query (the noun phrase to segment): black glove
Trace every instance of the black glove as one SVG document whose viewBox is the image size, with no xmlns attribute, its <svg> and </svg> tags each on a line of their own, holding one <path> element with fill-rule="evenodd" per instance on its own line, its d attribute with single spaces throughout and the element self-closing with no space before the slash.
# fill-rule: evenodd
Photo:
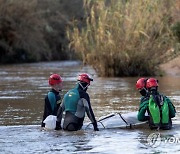
<svg viewBox="0 0 180 154">
<path fill-rule="evenodd" d="M 99 131 L 98 127 L 97 126 L 97 122 L 95 122 L 94 124 L 93 122 L 94 130 L 95 131 Z"/>
<path fill-rule="evenodd" d="M 94 131 L 98 131 L 100 130 L 96 127 L 94 127 Z"/>
<path fill-rule="evenodd" d="M 61 130 L 62 129 L 61 126 L 61 122 L 56 121 L 56 126 L 55 130 Z"/>
</svg>

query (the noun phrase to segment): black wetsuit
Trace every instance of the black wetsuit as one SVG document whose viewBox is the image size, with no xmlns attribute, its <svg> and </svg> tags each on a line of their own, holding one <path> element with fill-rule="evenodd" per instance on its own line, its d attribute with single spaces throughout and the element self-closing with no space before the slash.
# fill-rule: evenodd
<svg viewBox="0 0 180 154">
<path fill-rule="evenodd" d="M 55 115 L 56 117 L 57 113 L 57 112 L 61 102 L 61 98 L 59 94 L 59 92 L 58 92 L 53 89 L 50 90 L 52 91 L 49 91 L 45 98 L 45 102 L 44 109 L 43 119 L 41 124 L 41 127 L 45 127 L 45 123 L 43 123 L 43 122 L 46 118 L 46 117 L 50 115 Z"/>
</svg>

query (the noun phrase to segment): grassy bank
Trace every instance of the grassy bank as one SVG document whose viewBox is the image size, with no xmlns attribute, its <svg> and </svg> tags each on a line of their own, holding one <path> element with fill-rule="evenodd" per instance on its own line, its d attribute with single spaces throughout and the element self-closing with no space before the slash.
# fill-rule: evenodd
<svg viewBox="0 0 180 154">
<path fill-rule="evenodd" d="M 139 1 L 129 0 L 114 0 L 103 2 L 105 1 L 85 1 L 85 5 L 89 13 L 87 13 L 87 26 L 82 29 L 75 27 L 72 31 L 68 30 L 68 35 L 71 42 L 70 47 L 80 54 L 84 62 L 93 66 L 100 76 L 138 76 L 157 75 L 159 72 L 159 65 L 174 55 L 178 54 L 179 51 L 177 35 L 173 33 L 173 28 L 175 23 L 174 18 L 174 13 L 179 2 L 172 0 L 158 0 L 154 1 L 148 0 Z"/>
</svg>

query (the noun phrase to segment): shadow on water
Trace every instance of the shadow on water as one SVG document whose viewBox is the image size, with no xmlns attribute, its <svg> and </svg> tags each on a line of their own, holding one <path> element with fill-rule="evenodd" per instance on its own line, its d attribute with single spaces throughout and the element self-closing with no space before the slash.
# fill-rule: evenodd
<svg viewBox="0 0 180 154">
<path fill-rule="evenodd" d="M 136 78 L 101 78 L 97 76 L 94 70 L 90 67 L 82 67 L 81 63 L 77 61 L 67 61 L 63 62 L 55 62 L 13 65 L 0 66 L 0 144 L 0 153 L 81 153 L 159 153 L 168 152 L 179 153 L 179 132 L 180 128 L 178 124 L 171 131 L 152 131 L 147 128 L 125 129 L 109 129 L 96 132 L 92 130 L 83 130 L 76 132 L 52 131 L 43 131 L 40 129 L 40 125 L 42 117 L 44 104 L 44 98 L 49 89 L 47 80 L 51 73 L 59 73 L 63 77 L 64 83 L 64 89 L 62 95 L 75 85 L 76 81 L 76 76 L 81 72 L 86 72 L 92 75 L 94 79 L 94 81 L 89 88 L 88 91 L 91 97 L 91 101 L 97 120 L 102 116 L 115 112 L 126 113 L 138 110 L 140 96 L 135 87 Z M 180 95 L 180 77 L 158 77 L 160 86 L 160 91 L 169 97 L 173 102 L 176 107 L 177 115 L 173 120 L 174 123 L 179 123 L 179 107 Z M 149 142 L 148 137 L 154 133 L 160 133 L 160 135 L 156 134 L 153 137 L 158 140 L 160 136 L 162 142 Z M 90 121 L 86 117 L 86 122 Z M 151 141 L 154 141 L 151 137 Z"/>
</svg>

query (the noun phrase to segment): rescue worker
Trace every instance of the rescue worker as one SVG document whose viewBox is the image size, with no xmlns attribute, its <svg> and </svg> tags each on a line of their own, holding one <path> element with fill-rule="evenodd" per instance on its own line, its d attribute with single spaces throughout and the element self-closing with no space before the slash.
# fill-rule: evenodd
<svg viewBox="0 0 180 154">
<path fill-rule="evenodd" d="M 168 97 L 167 97 L 163 95 L 158 92 L 158 83 L 157 79 L 153 78 L 149 78 L 146 82 L 146 88 L 148 92 L 147 91 L 146 97 L 144 97 L 141 101 L 138 114 L 138 120 L 140 121 L 144 121 L 148 120 L 150 128 L 153 129 L 171 129 L 172 127 L 172 122 L 171 118 L 175 117 L 175 115 L 176 111 L 174 106 Z M 146 111 L 147 111 L 148 116 L 145 115 Z"/>
<path fill-rule="evenodd" d="M 65 116 L 63 124 L 63 129 L 69 131 L 76 131 L 81 129 L 83 125 L 83 123 L 85 116 L 85 114 L 86 112 L 93 125 L 95 131 L 98 131 L 97 123 L 92 109 L 91 106 L 90 99 L 88 93 L 86 92 L 91 81 L 93 81 L 93 80 L 88 74 L 84 73 L 78 76 L 78 80 L 77 84 L 74 89 L 69 90 L 64 96 L 62 103 L 60 106 L 57 117 L 57 124 L 56 129 L 61 129 L 61 123 L 63 112 L 64 110 L 65 112 Z"/>
<path fill-rule="evenodd" d="M 146 114 L 145 116 L 146 110 L 141 110 L 141 108 L 141 107 L 145 106 L 145 108 L 148 104 L 149 97 L 147 88 L 146 87 L 146 83 L 148 79 L 146 78 L 141 78 L 137 80 L 136 84 L 136 88 L 140 93 L 142 96 L 140 101 L 140 105 L 139 109 L 142 112 L 138 112 L 138 116 L 137 117 L 139 121 L 147 121 L 149 118 L 150 117 Z M 141 116 L 142 115 L 144 116 Z"/>
<path fill-rule="evenodd" d="M 45 97 L 44 112 L 42 121 L 41 126 L 41 127 L 45 127 L 45 123 L 42 122 L 46 119 L 46 116 L 47 118 L 50 114 L 51 115 L 57 116 L 57 112 L 61 102 L 61 98 L 59 94 L 62 90 L 62 81 L 63 83 L 61 76 L 58 74 L 52 74 L 49 78 L 49 84 L 51 88 L 51 89 Z"/>
<path fill-rule="evenodd" d="M 137 80 L 139 81 L 136 82 L 136 87 L 138 91 L 139 91 L 141 95 L 145 97 L 146 96 L 148 95 L 148 92 L 146 88 L 146 81 L 149 79 L 145 78 L 141 78 Z"/>
</svg>

